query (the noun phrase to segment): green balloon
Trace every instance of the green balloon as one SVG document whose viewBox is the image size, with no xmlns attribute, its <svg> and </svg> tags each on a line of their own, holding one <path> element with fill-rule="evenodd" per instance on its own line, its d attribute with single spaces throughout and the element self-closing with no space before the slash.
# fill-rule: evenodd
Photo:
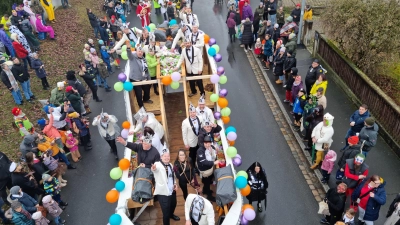
<svg viewBox="0 0 400 225">
<path fill-rule="evenodd" d="M 152 23 L 149 25 L 150 31 L 151 32 L 152 32 L 156 29 L 156 25 Z"/>
<path fill-rule="evenodd" d="M 235 147 L 231 146 L 229 147 L 228 147 L 227 151 L 227 155 L 232 158 L 236 156 L 237 154 L 237 149 Z"/>
<path fill-rule="evenodd" d="M 228 116 L 232 113 L 231 112 L 230 108 L 226 107 L 221 110 L 221 115 L 224 116 Z"/>
<path fill-rule="evenodd" d="M 122 175 L 122 170 L 118 167 L 113 168 L 110 172 L 110 175 L 111 179 L 116 180 L 120 179 Z"/>
<path fill-rule="evenodd" d="M 121 49 L 122 52 L 125 52 L 127 50 L 127 46 L 125 45 L 123 45 Z"/>
<path fill-rule="evenodd" d="M 180 85 L 179 82 L 173 81 L 170 86 L 171 86 L 172 89 L 178 89 Z"/>
<path fill-rule="evenodd" d="M 236 175 L 236 177 L 242 176 L 246 178 L 247 180 L 248 178 L 248 174 L 244 171 L 243 170 L 239 171 Z"/>
<path fill-rule="evenodd" d="M 212 44 L 212 49 L 213 47 L 216 51 L 217 54 L 219 52 L 220 48 L 217 44 L 213 45 Z"/>
<path fill-rule="evenodd" d="M 115 91 L 119 92 L 123 90 L 124 89 L 123 84 L 122 82 L 116 82 L 114 85 L 114 87 Z"/>
<path fill-rule="evenodd" d="M 224 75 L 220 76 L 219 84 L 220 82 L 220 84 L 224 84 L 227 83 L 227 79 L 228 80 L 226 76 Z"/>
<path fill-rule="evenodd" d="M 121 54 L 122 59 L 127 60 L 128 60 L 128 58 L 127 51 L 123 51 Z"/>
<path fill-rule="evenodd" d="M 213 102 L 217 102 L 219 98 L 219 96 L 218 95 L 214 93 L 215 94 L 210 95 L 210 100 Z"/>
</svg>

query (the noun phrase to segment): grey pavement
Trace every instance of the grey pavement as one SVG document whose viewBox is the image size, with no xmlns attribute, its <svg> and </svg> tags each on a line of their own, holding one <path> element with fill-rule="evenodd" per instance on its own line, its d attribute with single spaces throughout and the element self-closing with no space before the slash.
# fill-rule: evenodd
<svg viewBox="0 0 400 225">
<path fill-rule="evenodd" d="M 386 180 L 387 184 L 385 187 L 387 194 L 387 203 L 381 208 L 380 217 L 376 224 L 383 224 L 389 206 L 394 197 L 400 192 L 400 180 L 398 175 L 400 172 L 400 160 L 398 157 L 380 136 L 379 137 L 377 144 L 368 155 L 366 162 L 369 166 L 369 175 L 372 175 L 376 174 L 381 176 Z M 359 106 L 354 105 L 341 89 L 330 77 L 331 71 L 328 71 L 327 76 L 328 82 L 328 86 L 326 94 L 327 100 L 327 107 L 324 113 L 328 112 L 334 116 L 333 126 L 334 130 L 333 142 L 331 149 L 336 151 L 339 157 L 341 154 L 339 150 L 344 146 L 344 137 L 349 127 L 349 118 L 354 111 L 358 109 Z M 304 81 L 307 71 L 313 60 L 310 53 L 303 46 L 299 45 L 297 51 L 297 68 Z M 275 91 L 280 97 L 281 101 L 283 101 L 285 97 L 285 91 L 282 86 L 275 83 L 276 77 L 272 75 L 272 70 L 268 71 L 265 71 L 272 84 Z M 334 188 L 336 180 L 334 174 L 332 174 L 330 178 L 329 186 Z M 291 108 L 287 103 L 284 103 L 286 112 L 290 112 Z M 335 165 L 335 172 L 337 169 L 337 165 Z"/>
</svg>

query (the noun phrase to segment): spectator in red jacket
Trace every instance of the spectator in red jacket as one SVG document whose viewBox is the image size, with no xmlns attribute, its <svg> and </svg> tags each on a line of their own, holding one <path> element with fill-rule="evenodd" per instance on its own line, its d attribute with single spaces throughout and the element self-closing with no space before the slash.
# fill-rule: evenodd
<svg viewBox="0 0 400 225">
<path fill-rule="evenodd" d="M 12 33 L 14 34 L 11 34 L 11 39 L 13 40 L 12 44 L 14 49 L 16 53 L 16 56 L 21 59 L 24 63 L 24 67 L 27 71 L 28 69 L 28 64 L 31 65 L 29 56 L 29 52 L 25 49 L 21 43 L 19 42 L 18 37 L 16 33 Z"/>
<path fill-rule="evenodd" d="M 354 159 L 348 159 L 346 160 L 345 171 L 344 175 L 343 182 L 346 183 L 348 188 L 346 192 L 346 196 L 351 196 L 354 190 L 362 180 L 366 178 L 368 175 L 369 170 L 368 169 L 368 165 L 364 162 L 366 157 L 362 154 L 360 153 L 356 155 Z M 353 205 L 352 203 L 351 206 Z"/>
</svg>

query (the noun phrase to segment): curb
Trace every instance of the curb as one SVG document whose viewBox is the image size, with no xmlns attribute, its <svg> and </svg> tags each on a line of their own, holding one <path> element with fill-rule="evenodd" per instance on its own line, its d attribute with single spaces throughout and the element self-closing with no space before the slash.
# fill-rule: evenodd
<svg viewBox="0 0 400 225">
<path fill-rule="evenodd" d="M 267 74 L 263 69 L 260 60 L 258 60 L 255 56 L 253 51 L 251 51 L 251 55 L 254 59 L 259 67 L 263 75 L 264 79 L 272 93 L 285 119 L 288 124 L 291 124 L 292 122 L 289 115 L 286 111 L 275 89 L 269 79 Z M 299 134 L 294 130 L 292 126 L 290 126 L 290 128 L 299 145 L 310 166 L 312 165 L 312 161 L 309 152 L 304 150 L 305 146 Z M 327 184 L 323 184 L 320 179 L 322 178 L 322 173 L 318 170 L 314 170 L 315 175 L 317 176 L 319 181 L 326 193 L 330 188 Z"/>
</svg>

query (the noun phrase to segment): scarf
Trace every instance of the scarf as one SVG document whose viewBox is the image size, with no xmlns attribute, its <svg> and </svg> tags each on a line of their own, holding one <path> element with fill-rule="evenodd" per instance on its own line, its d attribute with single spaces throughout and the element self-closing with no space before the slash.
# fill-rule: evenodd
<svg viewBox="0 0 400 225">
<path fill-rule="evenodd" d="M 13 89 L 13 91 L 18 91 L 19 89 L 18 84 L 14 76 L 11 71 L 12 70 L 3 70 L 6 74 L 8 78 Z"/>
<path fill-rule="evenodd" d="M 143 76 L 147 76 L 145 74 L 148 70 L 147 62 L 146 61 L 144 57 L 140 58 L 138 59 L 140 59 L 142 64 L 142 68 Z"/>
<path fill-rule="evenodd" d="M 22 209 L 20 213 L 24 215 L 25 215 L 25 217 L 29 220 L 33 219 L 31 218 L 31 214 L 24 209 L 22 207 Z"/>
</svg>

